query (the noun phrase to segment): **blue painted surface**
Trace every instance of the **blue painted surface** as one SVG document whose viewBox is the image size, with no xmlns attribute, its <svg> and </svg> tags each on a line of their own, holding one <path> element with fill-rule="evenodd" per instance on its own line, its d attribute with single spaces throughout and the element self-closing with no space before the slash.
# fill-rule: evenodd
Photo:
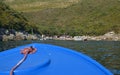
<svg viewBox="0 0 120 75">
<path fill-rule="evenodd" d="M 0 53 L 0 75 L 9 75 L 9 72 L 11 68 L 15 65 L 16 65 L 17 62 L 22 59 L 23 55 L 21 53 L 20 55 L 20 50 L 27 47 L 32 46 L 36 48 L 37 50 L 37 52 L 33 54 L 29 54 L 27 58 L 24 63 L 23 63 L 14 71 L 14 75 L 113 75 L 113 74 L 101 65 L 94 60 L 85 55 L 74 51 L 69 49 L 57 46 L 50 45 L 44 44 L 33 43 L 28 45 L 22 46 L 12 49 L 5 51 Z"/>
</svg>

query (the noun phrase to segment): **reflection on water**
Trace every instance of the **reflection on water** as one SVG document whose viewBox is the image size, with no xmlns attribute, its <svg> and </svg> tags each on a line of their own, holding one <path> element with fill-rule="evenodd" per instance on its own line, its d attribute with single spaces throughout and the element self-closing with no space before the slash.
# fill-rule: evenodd
<svg viewBox="0 0 120 75">
<path fill-rule="evenodd" d="M 113 75 L 120 75 L 120 41 L 84 41 L 86 42 L 82 41 L 58 41 L 49 40 L 45 41 L 31 41 L 33 42 L 29 41 L 14 41 L 4 42 L 0 42 L 0 51 L 4 51 L 4 50 L 16 47 L 22 45 L 36 42 L 39 43 L 43 43 L 57 45 L 69 48 L 75 50 L 79 52 L 81 52 L 91 57 L 103 65 L 107 68 L 113 73 L 115 74 Z"/>
</svg>

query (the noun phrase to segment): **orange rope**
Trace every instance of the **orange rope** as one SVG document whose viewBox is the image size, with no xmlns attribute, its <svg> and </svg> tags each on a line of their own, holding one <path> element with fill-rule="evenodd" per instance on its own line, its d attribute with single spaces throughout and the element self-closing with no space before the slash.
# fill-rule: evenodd
<svg viewBox="0 0 120 75">
<path fill-rule="evenodd" d="M 26 48 L 22 50 L 21 49 L 21 54 L 24 54 L 24 57 L 13 67 L 10 71 L 10 75 L 14 75 L 14 70 L 22 64 L 26 59 L 28 55 L 28 54 L 32 54 L 32 53 L 36 52 L 36 49 L 31 46 L 30 48 Z"/>
</svg>

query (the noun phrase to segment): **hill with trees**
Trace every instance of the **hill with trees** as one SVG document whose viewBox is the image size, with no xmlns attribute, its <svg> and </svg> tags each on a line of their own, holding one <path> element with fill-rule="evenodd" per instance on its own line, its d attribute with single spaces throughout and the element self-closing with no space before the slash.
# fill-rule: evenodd
<svg viewBox="0 0 120 75">
<path fill-rule="evenodd" d="M 12 9 L 7 5 L 1 1 L 0 2 L 0 28 L 11 30 L 20 31 L 24 31 L 31 32 L 31 28 L 34 28 L 32 29 L 36 30 L 36 26 L 31 24 L 26 18 L 25 16 L 24 18 L 24 15 Z"/>
<path fill-rule="evenodd" d="M 120 33 L 120 1 L 118 0 L 24 0 L 9 0 L 11 1 L 6 0 L 5 3 L 9 5 L 13 9 L 23 13 L 27 19 L 35 25 L 37 25 L 39 33 L 47 35 L 69 35 L 73 36 L 78 35 L 102 35 L 108 32 L 113 31 L 116 33 Z"/>
</svg>

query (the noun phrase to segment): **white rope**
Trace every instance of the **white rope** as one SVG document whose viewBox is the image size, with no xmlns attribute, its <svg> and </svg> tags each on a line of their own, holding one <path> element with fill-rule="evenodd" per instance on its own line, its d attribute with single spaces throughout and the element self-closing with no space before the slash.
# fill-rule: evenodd
<svg viewBox="0 0 120 75">
<path fill-rule="evenodd" d="M 24 62 L 28 55 L 28 54 L 29 53 L 25 54 L 23 58 L 10 70 L 10 75 L 13 75 L 14 74 L 14 70 L 18 67 Z"/>
</svg>

